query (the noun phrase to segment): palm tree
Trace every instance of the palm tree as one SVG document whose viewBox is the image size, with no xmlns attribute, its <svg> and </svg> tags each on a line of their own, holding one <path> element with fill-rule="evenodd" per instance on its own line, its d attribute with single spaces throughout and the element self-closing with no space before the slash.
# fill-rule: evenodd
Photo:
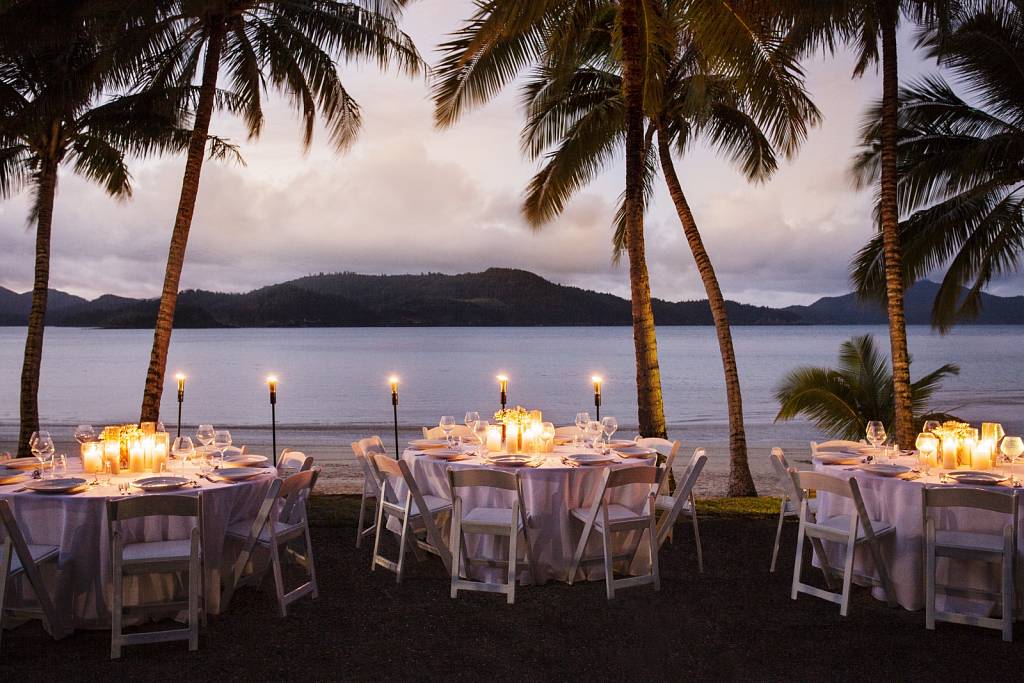
<svg viewBox="0 0 1024 683">
<path fill-rule="evenodd" d="M 88 14 L 69 11 L 61 2 L 15 3 L 4 10 L 0 32 L 0 198 L 7 198 L 26 188 L 34 194 L 29 220 L 36 227 L 35 272 L 21 380 L 19 455 L 29 455 L 29 436 L 39 428 L 38 393 L 49 282 L 52 224 L 59 169 L 63 166 L 101 186 L 106 193 L 121 200 L 131 195 L 131 184 L 125 156 L 139 156 L 181 146 L 182 138 L 173 111 L 161 106 L 154 94 L 108 97 L 103 90 L 116 76 L 117 64 L 104 49 L 98 24 Z"/>
<path fill-rule="evenodd" d="M 900 224 L 905 286 L 940 268 L 946 271 L 932 307 L 932 324 L 945 332 L 959 319 L 975 317 L 981 310 L 981 291 L 995 277 L 1018 268 L 1024 243 L 1024 132 L 1019 124 L 1024 116 L 1024 75 L 1018 66 L 1024 62 L 1024 8 L 1012 6 L 969 14 L 945 36 L 931 30 L 923 41 L 929 56 L 934 57 L 967 87 L 972 103 L 961 97 L 942 77 L 935 74 L 901 89 L 899 115 L 900 139 L 898 144 L 900 209 L 904 219 Z M 881 245 L 877 237 L 860 250 L 852 270 L 859 291 L 865 296 L 877 296 L 881 288 Z M 866 119 L 863 150 L 854 165 L 861 183 L 869 183 L 878 173 L 877 106 Z"/>
<path fill-rule="evenodd" d="M 881 420 L 890 431 L 895 419 L 895 399 L 891 373 L 887 371 L 885 357 L 879 352 L 871 335 L 863 335 L 843 342 L 840 348 L 838 368 L 802 367 L 791 371 L 780 384 L 774 393 L 781 406 L 775 421 L 786 421 L 804 415 L 824 432 L 837 438 L 856 439 L 863 437 L 868 420 Z M 942 421 L 956 418 L 945 413 L 928 412 L 928 404 L 946 377 L 960 374 L 956 364 L 946 364 L 911 384 L 915 429 L 919 429 L 923 420 L 934 419 Z M 915 441 L 898 441 L 904 448 Z"/>
<path fill-rule="evenodd" d="M 800 0 L 778 0 L 794 19 L 790 40 L 796 49 L 807 52 L 821 48 L 832 51 L 843 45 L 851 45 L 858 52 L 854 76 L 859 77 L 871 66 L 880 64 L 882 75 L 882 91 L 878 125 L 879 148 L 878 223 L 882 252 L 894 390 L 896 435 L 900 442 L 909 443 L 914 437 L 909 365 L 909 353 L 906 332 L 902 254 L 899 232 L 897 189 L 898 88 L 897 34 L 902 16 L 909 15 L 919 21 L 931 22 L 945 17 L 947 3 L 940 0 L 817 0 L 811 3 Z"/>
<path fill-rule="evenodd" d="M 146 88 L 185 87 L 199 81 L 181 191 L 171 238 L 140 419 L 150 422 L 158 418 L 179 286 L 213 111 L 218 105 L 242 116 L 251 138 L 259 135 L 263 125 L 262 99 L 269 86 L 293 100 L 304 124 L 304 147 L 309 148 L 318 114 L 328 128 L 330 140 L 340 152 L 354 140 L 362 121 L 359 107 L 342 85 L 334 60 L 369 59 L 383 69 L 393 65 L 410 76 L 419 73 L 423 63 L 411 39 L 397 27 L 405 0 L 181 0 L 161 4 L 159 16 L 151 23 L 152 41 L 165 47 L 149 61 L 143 80 Z M 228 97 L 216 87 L 223 74 L 230 85 Z"/>
<path fill-rule="evenodd" d="M 616 25 L 616 49 L 622 64 L 621 90 L 625 133 L 626 180 L 623 206 L 625 250 L 628 254 L 640 433 L 651 436 L 666 436 L 666 430 L 655 329 L 643 233 L 643 167 L 644 160 L 643 97 L 654 84 L 648 73 L 656 60 L 657 35 L 664 25 L 652 2 L 637 0 L 482 0 L 471 18 L 440 49 L 443 54 L 434 91 L 435 119 L 439 126 L 452 126 L 468 108 L 485 103 L 527 68 L 540 64 L 563 52 L 570 51 L 596 17 L 610 13 Z"/>
</svg>

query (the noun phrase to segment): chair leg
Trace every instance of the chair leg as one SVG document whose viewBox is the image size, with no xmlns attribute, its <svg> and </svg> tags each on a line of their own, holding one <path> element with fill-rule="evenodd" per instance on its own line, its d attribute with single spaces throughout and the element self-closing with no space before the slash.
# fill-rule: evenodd
<svg viewBox="0 0 1024 683">
<path fill-rule="evenodd" d="M 284 600 L 284 588 L 278 546 L 274 537 L 271 537 L 271 541 L 269 551 L 271 556 L 270 560 L 272 569 L 275 588 L 275 593 L 279 608 L 280 616 L 283 618 L 287 616 L 287 606 Z"/>
<path fill-rule="evenodd" d="M 508 583 L 507 604 L 514 604 L 517 579 L 517 560 L 518 550 L 517 546 L 518 534 L 517 522 L 514 518 L 510 529 L 509 542 L 508 573 Z"/>
<path fill-rule="evenodd" d="M 377 564 L 376 560 L 380 557 L 379 553 L 379 549 L 382 530 L 383 529 L 384 509 L 383 505 L 380 505 L 378 500 L 375 528 L 373 551 L 371 562 L 371 571 L 375 571 Z"/>
<path fill-rule="evenodd" d="M 318 599 L 318 584 L 316 575 L 315 564 L 308 522 L 306 520 L 305 527 L 305 537 L 306 551 L 307 571 L 309 576 L 309 580 L 312 586 L 311 599 Z"/>
<path fill-rule="evenodd" d="M 451 526 L 452 562 L 450 568 L 450 597 L 454 599 L 458 597 L 458 591 L 457 582 L 460 577 L 460 566 L 462 554 L 461 507 L 460 500 L 456 499 L 453 509 Z"/>
<path fill-rule="evenodd" d="M 362 494 L 360 505 L 359 515 L 357 525 L 356 548 L 360 548 L 362 539 L 367 499 L 365 488 Z"/>
<path fill-rule="evenodd" d="M 121 655 L 122 637 L 122 602 L 123 578 L 121 574 L 120 562 L 115 559 L 113 570 L 112 593 L 111 636 L 111 659 L 119 659 Z"/>
<path fill-rule="evenodd" d="M 399 552 L 396 579 L 396 583 L 401 583 L 404 571 L 404 560 L 406 547 L 409 541 L 409 514 L 408 508 L 403 516 L 402 528 L 399 545 Z"/>
<path fill-rule="evenodd" d="M 849 600 L 852 584 L 853 568 L 856 546 L 856 533 L 854 530 L 851 534 L 850 540 L 847 545 L 842 588 L 840 607 L 840 615 L 844 617 L 848 615 Z"/>
<path fill-rule="evenodd" d="M 652 522 L 649 529 L 649 537 L 650 561 L 655 591 L 660 591 L 659 547 L 656 538 L 656 527 L 652 518 Z"/>
<path fill-rule="evenodd" d="M 926 618 L 926 630 L 935 630 L 935 605 L 936 583 L 935 571 L 936 569 L 936 560 L 934 543 L 934 539 L 926 532 L 925 547 L 925 570 L 926 592 L 925 598 Z"/>
<path fill-rule="evenodd" d="M 699 573 L 704 573 L 704 569 L 702 549 L 702 545 L 700 535 L 698 518 L 695 504 L 695 500 L 692 493 L 690 495 L 690 500 L 692 523 L 697 553 L 698 565 Z"/>
<path fill-rule="evenodd" d="M 791 600 L 797 600 L 801 578 L 803 555 L 803 546 L 805 535 L 805 528 L 804 521 L 801 519 L 799 527 L 795 555 L 795 559 L 791 589 Z"/>
<path fill-rule="evenodd" d="M 1013 638 L 1014 604 L 1014 563 L 1012 537 L 1007 537 L 1004 541 L 1004 553 L 1002 561 L 1002 639 L 1006 642 L 1011 642 Z"/>
<path fill-rule="evenodd" d="M 592 521 L 585 523 L 582 533 L 573 556 L 573 559 L 568 572 L 567 581 L 568 585 L 572 585 L 577 571 L 582 560 L 583 554 L 591 533 L 593 525 Z"/>
<path fill-rule="evenodd" d="M 0 544 L 0 644 L 2 644 L 2 638 L 3 630 L 2 625 L 4 610 L 6 589 L 10 568 L 11 560 L 13 553 L 13 546 L 9 539 Z"/>
<path fill-rule="evenodd" d="M 199 597 L 202 580 L 202 571 L 200 567 L 198 537 L 193 539 L 192 553 L 189 568 L 189 612 L 188 616 L 189 624 L 189 651 L 198 651 L 199 639 Z"/>
<path fill-rule="evenodd" d="M 777 564 L 777 558 L 780 547 L 781 537 L 785 515 L 785 508 L 786 498 L 783 497 L 781 504 L 774 544 L 771 558 L 770 573 L 775 573 Z"/>
<path fill-rule="evenodd" d="M 613 551 L 608 525 L 604 524 L 601 529 L 602 537 L 607 599 L 612 600 L 615 596 L 614 580 Z"/>
</svg>

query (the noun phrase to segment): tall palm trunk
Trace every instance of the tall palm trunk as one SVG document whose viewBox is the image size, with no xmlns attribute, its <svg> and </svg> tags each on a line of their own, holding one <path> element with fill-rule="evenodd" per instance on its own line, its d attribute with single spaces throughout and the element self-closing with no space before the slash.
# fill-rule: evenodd
<svg viewBox="0 0 1024 683">
<path fill-rule="evenodd" d="M 658 136 L 658 151 L 663 174 L 705 289 L 715 325 L 725 377 L 730 431 L 730 473 L 728 491 L 729 496 L 757 496 L 756 489 L 749 469 L 742 406 L 742 398 L 736 360 L 725 303 L 712 263 L 703 244 L 701 236 L 675 170 L 667 137 L 659 125 Z"/>
<path fill-rule="evenodd" d="M 195 119 L 187 153 L 186 164 L 179 202 L 171 239 L 164 282 L 157 317 L 150 363 L 147 375 L 141 413 L 141 421 L 157 421 L 159 415 L 168 351 L 172 332 L 181 273 L 197 196 L 216 92 L 220 58 L 225 36 L 224 22 L 214 22 L 212 26 L 207 46 Z"/>
<path fill-rule="evenodd" d="M 644 70 L 639 29 L 637 0 L 622 0 L 619 17 L 623 51 L 623 92 L 626 109 L 626 173 L 624 202 L 626 222 L 626 249 L 629 261 L 633 332 L 635 349 L 639 431 L 643 436 L 666 437 L 666 429 L 655 328 L 648 273 L 645 259 L 643 225 L 643 188 L 642 184 L 644 140 L 643 103 Z"/>
<path fill-rule="evenodd" d="M 897 180 L 898 88 L 897 42 L 898 5 L 896 0 L 882 0 L 882 60 L 883 86 L 880 139 L 881 143 L 880 213 L 883 247 L 895 409 L 895 438 L 902 447 L 908 447 L 915 439 L 913 422 L 908 349 L 904 305 L 903 270 L 900 238 L 898 228 Z"/>
<path fill-rule="evenodd" d="M 44 162 L 39 175 L 36 204 L 37 211 L 36 246 L 34 282 L 25 348 L 21 380 L 20 415 L 20 431 L 18 445 L 18 456 L 31 456 L 29 441 L 32 433 L 39 430 L 38 393 L 48 295 L 51 233 L 58 164 L 56 160 L 49 159 Z"/>
</svg>

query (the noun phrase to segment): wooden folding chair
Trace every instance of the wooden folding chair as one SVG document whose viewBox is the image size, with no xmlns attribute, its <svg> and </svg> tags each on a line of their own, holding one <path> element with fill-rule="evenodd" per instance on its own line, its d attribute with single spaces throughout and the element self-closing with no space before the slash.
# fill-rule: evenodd
<svg viewBox="0 0 1024 683">
<path fill-rule="evenodd" d="M 572 516 L 583 522 L 584 526 L 568 573 L 567 582 L 572 586 L 578 566 L 584 561 L 583 554 L 592 532 L 596 530 L 601 534 L 603 543 L 603 558 L 607 599 L 614 599 L 615 589 L 648 584 L 653 584 L 656 591 L 660 590 L 660 575 L 658 567 L 658 547 L 656 517 L 657 488 L 660 480 L 660 469 L 654 466 L 640 466 L 618 469 L 604 468 L 598 494 L 589 508 L 575 508 L 570 511 Z M 646 532 L 647 536 L 651 568 L 650 574 L 615 580 L 613 564 L 615 560 L 629 558 L 631 565 Z M 624 506 L 610 501 L 610 492 L 619 488 L 634 485 L 643 485 L 649 489 L 642 511 L 638 513 Z M 639 530 L 640 536 L 633 552 L 621 555 L 613 555 L 612 534 Z"/>
<path fill-rule="evenodd" d="M 421 493 L 406 463 L 402 460 L 395 460 L 384 454 L 371 454 L 371 459 L 381 484 L 375 525 L 376 529 L 371 571 L 380 566 L 396 573 L 396 583 L 403 579 L 405 551 L 408 545 L 420 559 L 420 548 L 441 557 L 446 571 L 451 572 L 451 554 L 437 527 L 438 518 L 452 509 L 452 504 L 448 501 L 438 497 Z M 380 552 L 381 535 L 389 518 L 395 518 L 402 524 L 399 536 L 399 552 L 397 562 L 385 558 Z M 404 496 L 399 495 L 398 483 L 404 484 L 406 491 Z M 426 535 L 426 541 L 419 540 L 419 534 Z"/>
<path fill-rule="evenodd" d="M 699 571 L 703 573 L 702 551 L 693 492 L 696 483 L 707 461 L 707 457 L 703 448 L 696 448 L 692 456 L 682 480 L 672 495 L 659 495 L 656 502 L 656 510 L 662 513 L 658 523 L 658 542 L 659 548 L 671 534 L 678 517 L 685 514 L 691 517 L 693 524 Z M 667 473 L 662 475 L 664 481 L 668 481 Z"/>
<path fill-rule="evenodd" d="M 504 593 L 508 604 L 514 604 L 518 569 L 517 541 L 521 532 L 526 546 L 526 555 L 533 583 L 537 584 L 536 564 L 529 536 L 520 480 L 518 473 L 480 469 L 453 468 L 449 467 L 447 471 L 453 498 L 453 507 L 450 538 L 452 546 L 451 581 L 451 597 L 456 598 L 459 590 L 468 590 Z M 478 560 L 469 556 L 465 546 L 465 533 L 509 537 L 509 557 L 508 561 L 488 560 Z M 457 491 L 467 488 L 486 488 L 516 493 L 511 507 L 480 506 L 467 510 L 463 499 Z M 489 566 L 507 566 L 508 573 L 507 583 L 493 583 L 463 579 L 459 567 L 464 558 L 467 571 L 472 564 L 483 564 Z"/>
<path fill-rule="evenodd" d="M 380 436 L 372 436 L 351 443 L 352 450 L 363 472 L 364 479 L 363 483 L 357 527 L 356 547 L 360 548 L 363 537 L 375 534 L 375 524 L 364 529 L 365 517 L 368 502 L 373 501 L 376 506 L 380 489 L 380 483 L 377 478 L 377 474 L 369 460 L 369 454 L 387 453 Z"/>
<path fill-rule="evenodd" d="M 679 515 L 690 517 L 695 540 L 699 572 L 704 573 L 703 555 L 698 516 L 696 510 L 695 498 L 692 485 L 686 493 L 679 487 L 673 492 L 671 488 L 672 478 L 672 468 L 680 447 L 680 442 L 656 438 L 637 438 L 636 442 L 641 446 L 652 448 L 665 457 L 662 476 L 659 486 L 656 507 L 659 513 L 669 513 L 676 510 L 672 515 L 672 523 L 666 527 L 666 538 L 672 539 L 675 522 Z M 694 450 L 687 472 L 693 467 L 699 456 L 705 456 L 705 450 L 699 448 Z M 677 500 L 681 495 L 683 499 L 681 506 L 677 506 Z M 659 539 L 659 546 L 666 539 Z M 703 462 L 699 468 L 703 469 Z"/>
<path fill-rule="evenodd" d="M 853 573 L 853 565 L 856 549 L 864 545 L 868 547 L 881 580 L 864 578 L 883 587 L 889 607 L 896 607 L 894 587 L 877 539 L 895 533 L 895 528 L 886 522 L 869 519 L 856 478 L 844 479 L 814 472 L 798 472 L 791 470 L 799 488 L 803 491 L 800 504 L 800 521 L 791 594 L 793 601 L 802 592 L 839 604 L 841 616 L 847 616 Z M 842 592 L 838 594 L 801 583 L 804 538 L 810 538 L 830 589 L 829 574 L 840 573 L 831 567 L 820 541 L 826 540 L 845 544 L 846 548 Z M 809 504 L 809 491 L 825 492 L 852 500 L 854 508 L 851 515 L 839 515 L 822 519 L 820 515 L 812 515 Z"/>
<path fill-rule="evenodd" d="M 925 537 L 926 627 L 934 631 L 936 620 L 1001 630 L 1003 641 L 1012 641 L 1014 616 L 1014 584 L 1018 526 L 1018 497 L 1016 492 L 1002 492 L 965 488 L 938 488 L 926 487 L 923 491 L 923 514 Z M 936 561 L 940 557 L 1001 564 L 1001 587 L 998 593 L 954 588 L 936 583 Z M 1009 519 L 1000 534 L 938 529 L 932 510 L 948 508 L 969 508 L 1004 514 Z M 1001 619 L 936 609 L 936 591 L 943 593 L 1001 599 Z"/>
<path fill-rule="evenodd" d="M 167 494 L 138 496 L 108 500 L 106 505 L 110 541 L 113 582 L 112 586 L 111 659 L 120 658 L 123 645 L 128 645 L 187 640 L 190 652 L 197 650 L 200 624 L 200 603 L 203 591 L 202 530 L 202 507 L 199 495 Z M 123 576 L 162 573 L 177 573 L 184 571 L 188 573 L 188 600 L 146 604 L 125 608 L 123 604 Z M 161 541 L 125 542 L 122 523 L 128 520 L 155 516 L 166 517 L 191 517 L 196 520 L 188 539 Z M 123 633 L 123 614 L 142 615 L 153 613 L 167 613 L 186 608 L 188 613 L 188 626 L 182 629 L 162 630 L 128 634 Z"/>
<path fill-rule="evenodd" d="M 792 472 L 796 471 L 790 467 L 781 448 L 773 448 L 770 457 L 773 468 L 776 472 L 783 490 L 783 496 L 780 502 L 780 510 L 770 566 L 770 573 L 775 573 L 784 520 L 791 517 L 798 518 L 800 502 L 803 496 L 794 480 Z M 808 504 L 809 513 L 813 518 L 817 512 L 817 499 L 809 499 Z"/>
<path fill-rule="evenodd" d="M 2 637 L 2 623 L 5 612 L 17 618 L 40 618 L 54 639 L 58 640 L 66 636 L 71 631 L 70 624 L 65 624 L 56 610 L 49 592 L 43 582 L 39 566 L 45 563 L 57 563 L 59 559 L 59 547 L 39 544 L 28 544 L 18 526 L 9 502 L 5 499 L 0 499 L 0 522 L 6 533 L 0 548 L 0 637 Z M 8 583 L 22 576 L 27 578 L 38 603 L 38 608 L 13 608 L 5 606 L 5 596 Z"/>
<path fill-rule="evenodd" d="M 234 565 L 231 576 L 222 596 L 222 610 L 226 610 L 235 590 L 242 585 L 261 582 L 268 569 L 272 571 L 275 588 L 275 596 L 281 617 L 287 617 L 287 606 L 308 594 L 315 600 L 318 596 L 318 587 L 305 501 L 315 485 L 320 472 L 319 467 L 294 474 L 285 479 L 273 481 L 252 524 L 240 523 L 228 528 L 227 535 L 243 541 L 242 549 Z M 282 571 L 281 547 L 286 548 L 287 554 L 307 571 L 307 582 L 285 593 Z M 260 570 L 250 567 L 253 552 L 257 545 L 269 554 L 268 563 Z M 303 543 L 303 555 L 296 552 L 287 545 L 300 539 Z"/>
<path fill-rule="evenodd" d="M 278 475 L 285 477 L 301 472 L 308 471 L 313 467 L 314 461 L 313 457 L 309 456 L 302 452 L 293 450 L 286 448 L 282 452 L 277 464 Z"/>
</svg>

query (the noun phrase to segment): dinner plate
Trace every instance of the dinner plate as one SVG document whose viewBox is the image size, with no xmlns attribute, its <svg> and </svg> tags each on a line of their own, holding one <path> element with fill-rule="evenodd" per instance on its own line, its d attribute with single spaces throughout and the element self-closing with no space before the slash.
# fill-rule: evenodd
<svg viewBox="0 0 1024 683">
<path fill-rule="evenodd" d="M 584 466 L 609 464 L 616 461 L 617 458 L 611 454 L 583 453 L 567 455 L 566 458 Z"/>
<path fill-rule="evenodd" d="M 634 445 L 614 448 L 615 451 L 625 456 L 634 457 L 650 456 L 657 453 L 654 449 L 638 446 Z"/>
<path fill-rule="evenodd" d="M 265 464 L 268 460 L 267 456 L 252 454 L 240 454 L 226 457 L 224 460 L 224 465 L 230 467 L 244 467 Z"/>
<path fill-rule="evenodd" d="M 10 469 L 0 467 L 0 485 L 15 484 L 27 480 L 31 475 L 29 472 L 12 468 Z"/>
<path fill-rule="evenodd" d="M 3 461 L 2 465 L 7 468 L 22 470 L 29 470 L 39 468 L 39 461 L 33 457 L 22 457 L 20 458 L 15 458 Z"/>
<path fill-rule="evenodd" d="M 824 454 L 820 452 L 814 457 L 820 462 L 825 465 L 851 465 L 860 464 L 861 460 L 861 456 L 847 453 L 832 453 Z"/>
<path fill-rule="evenodd" d="M 216 470 L 210 475 L 212 478 L 219 479 L 223 481 L 239 481 L 248 479 L 271 471 L 266 468 L 238 467 L 229 467 Z"/>
<path fill-rule="evenodd" d="M 450 443 L 443 439 L 416 439 L 410 441 L 409 445 L 416 449 L 421 450 L 431 449 L 448 448 Z"/>
<path fill-rule="evenodd" d="M 896 477 L 911 471 L 910 467 L 900 465 L 877 463 L 870 463 L 861 466 L 860 470 L 876 475 L 890 477 Z"/>
<path fill-rule="evenodd" d="M 77 493 L 87 488 L 87 483 L 85 479 L 74 477 L 68 478 L 33 480 L 25 484 L 25 489 L 38 493 L 62 494 Z"/>
<path fill-rule="evenodd" d="M 532 455 L 524 454 L 497 454 L 484 457 L 488 464 L 501 467 L 533 467 L 540 464 L 540 459 Z"/>
<path fill-rule="evenodd" d="M 962 484 L 981 485 L 995 485 L 1007 480 L 1008 477 L 1000 473 L 988 471 L 977 471 L 965 470 L 963 471 L 948 472 L 947 476 Z"/>
<path fill-rule="evenodd" d="M 441 449 L 430 449 L 426 454 L 429 458 L 449 461 L 455 461 L 467 459 L 470 455 L 457 450 L 443 448 Z"/>
<path fill-rule="evenodd" d="M 177 489 L 189 483 L 189 480 L 180 476 L 152 476 L 138 479 L 132 482 L 132 486 L 148 492 L 151 491 L 167 491 Z"/>
</svg>

